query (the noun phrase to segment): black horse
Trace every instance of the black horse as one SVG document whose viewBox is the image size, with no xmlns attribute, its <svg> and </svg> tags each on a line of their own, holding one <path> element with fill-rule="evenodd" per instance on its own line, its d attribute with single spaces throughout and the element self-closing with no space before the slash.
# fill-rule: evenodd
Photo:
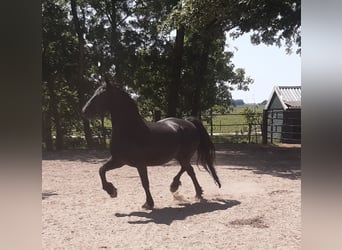
<svg viewBox="0 0 342 250">
<path fill-rule="evenodd" d="M 102 84 L 95 92 L 82 109 L 82 114 L 86 117 L 90 118 L 97 114 L 109 111 L 111 115 L 112 127 L 112 135 L 110 147 L 111 157 L 99 170 L 103 188 L 111 197 L 117 197 L 117 190 L 114 185 L 106 180 L 106 172 L 113 169 L 122 167 L 124 165 L 136 167 L 139 173 L 144 190 L 146 194 L 146 202 L 142 208 L 153 209 L 154 202 L 149 189 L 149 183 L 147 171 L 147 166 L 160 165 L 166 163 L 172 159 L 176 159 L 182 167 L 171 183 L 170 189 L 172 193 L 176 192 L 180 184 L 180 177 L 186 171 L 191 178 L 196 191 L 196 198 L 202 199 L 202 189 L 199 184 L 190 161 L 196 150 L 198 155 L 197 164 L 201 164 L 211 175 L 218 186 L 221 187 L 219 179 L 214 168 L 215 148 L 201 122 L 193 118 L 186 119 L 168 118 L 155 122 L 146 122 L 140 115 L 137 106 L 127 93 L 109 84 Z"/>
</svg>

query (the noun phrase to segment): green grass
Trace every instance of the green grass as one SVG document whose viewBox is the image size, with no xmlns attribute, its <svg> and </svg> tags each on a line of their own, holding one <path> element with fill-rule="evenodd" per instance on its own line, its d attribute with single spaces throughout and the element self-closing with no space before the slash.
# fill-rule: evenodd
<svg viewBox="0 0 342 250">
<path fill-rule="evenodd" d="M 222 115 L 214 115 L 213 118 L 213 133 L 241 135 L 247 132 L 248 132 L 248 126 L 246 123 L 245 117 L 242 113 L 246 106 L 239 106 L 234 108 L 234 109 L 231 113 Z M 204 126 L 206 127 L 209 133 L 210 133 L 210 125 L 207 121 L 203 121 Z M 257 111 L 255 112 L 262 113 L 263 107 L 264 106 L 259 106 L 255 107 Z M 256 126 L 257 130 L 258 131 L 262 130 L 260 126 Z M 249 106 L 248 107 L 253 108 L 255 106 Z M 254 127 L 252 133 L 254 133 Z"/>
<path fill-rule="evenodd" d="M 242 125 L 246 123 L 245 122 L 243 115 L 231 114 L 227 114 L 229 115 L 222 115 L 214 116 L 213 119 L 213 133 L 233 133 L 238 134 L 242 132 L 246 132 L 248 129 L 247 125 Z M 210 125 L 207 121 L 203 121 L 203 125 L 207 128 L 208 132 L 210 132 Z"/>
</svg>

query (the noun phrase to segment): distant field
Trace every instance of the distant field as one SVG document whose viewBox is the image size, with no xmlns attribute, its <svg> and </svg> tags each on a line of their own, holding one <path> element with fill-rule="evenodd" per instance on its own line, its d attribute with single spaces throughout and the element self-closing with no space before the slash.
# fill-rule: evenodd
<svg viewBox="0 0 342 250">
<path fill-rule="evenodd" d="M 240 114 L 244 109 L 244 108 L 248 107 L 254 109 L 258 112 L 262 112 L 264 107 L 264 105 L 240 105 L 242 106 L 238 106 L 234 107 L 232 112 L 230 113 L 235 114 Z"/>
<path fill-rule="evenodd" d="M 249 107 L 255 109 L 256 113 L 257 112 L 262 114 L 263 106 L 249 106 L 243 105 L 245 106 L 239 106 L 234 108 L 233 111 L 228 114 L 220 115 L 214 115 L 213 118 L 213 133 L 232 134 L 236 134 L 236 135 L 244 133 L 248 131 L 248 127 L 244 116 L 242 113 L 244 109 L 244 108 Z M 206 121 L 202 121 L 208 130 L 209 133 L 210 131 L 210 127 L 209 129 L 210 124 Z M 257 129 L 260 130 L 260 128 Z"/>
</svg>

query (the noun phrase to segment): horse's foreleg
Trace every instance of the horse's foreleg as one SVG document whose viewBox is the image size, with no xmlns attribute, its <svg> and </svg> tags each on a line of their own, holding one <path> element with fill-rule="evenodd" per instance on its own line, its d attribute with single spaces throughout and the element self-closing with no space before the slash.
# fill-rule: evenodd
<svg viewBox="0 0 342 250">
<path fill-rule="evenodd" d="M 142 184 L 143 187 L 146 195 L 146 201 L 144 205 L 142 207 L 146 209 L 152 209 L 154 206 L 154 202 L 151 194 L 149 188 L 149 181 L 147 171 L 147 167 L 145 166 L 139 166 L 137 167 Z"/>
<path fill-rule="evenodd" d="M 113 169 L 121 167 L 122 165 L 113 160 L 112 157 L 99 169 L 99 173 L 101 180 L 103 189 L 113 198 L 117 196 L 117 190 L 112 183 L 108 182 L 106 178 L 106 172 Z"/>
</svg>

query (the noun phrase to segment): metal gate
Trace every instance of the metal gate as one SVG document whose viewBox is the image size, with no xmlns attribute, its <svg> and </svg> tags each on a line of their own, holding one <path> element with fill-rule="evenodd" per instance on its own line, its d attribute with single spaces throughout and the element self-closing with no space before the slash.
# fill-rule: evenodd
<svg viewBox="0 0 342 250">
<path fill-rule="evenodd" d="M 286 110 L 277 110 L 274 109 L 270 110 L 264 110 L 263 117 L 263 144 L 272 143 L 280 143 L 301 144 L 301 114 L 300 110 L 296 109 L 290 110 L 292 109 Z"/>
</svg>

